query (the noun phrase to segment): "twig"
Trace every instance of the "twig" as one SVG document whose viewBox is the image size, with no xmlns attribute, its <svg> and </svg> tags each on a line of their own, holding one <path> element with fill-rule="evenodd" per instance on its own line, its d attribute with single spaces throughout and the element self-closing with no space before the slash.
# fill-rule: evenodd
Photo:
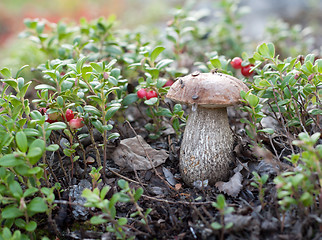
<svg viewBox="0 0 322 240">
<path fill-rule="evenodd" d="M 195 202 L 179 201 L 173 201 L 164 199 L 160 199 L 150 196 L 144 195 L 143 193 L 142 197 L 152 200 L 159 202 L 163 202 L 171 204 L 176 204 L 193 205 L 211 205 L 212 203 L 211 201 L 203 202 Z"/>
<path fill-rule="evenodd" d="M 110 168 L 107 169 L 113 173 L 113 174 L 118 176 L 128 181 L 135 183 L 139 185 L 142 185 L 147 186 L 148 184 L 141 183 L 139 182 L 126 177 L 116 172 Z"/>
<path fill-rule="evenodd" d="M 195 205 L 190 206 L 192 207 L 195 212 L 206 226 L 208 227 L 206 228 L 212 229 L 211 225 L 207 222 L 209 221 L 207 221 L 196 207 Z"/>
</svg>

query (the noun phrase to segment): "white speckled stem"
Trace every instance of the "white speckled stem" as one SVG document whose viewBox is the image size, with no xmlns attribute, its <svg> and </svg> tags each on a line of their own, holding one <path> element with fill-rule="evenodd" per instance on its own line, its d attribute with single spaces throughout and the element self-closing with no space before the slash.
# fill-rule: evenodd
<svg viewBox="0 0 322 240">
<path fill-rule="evenodd" d="M 182 177 L 185 183 L 192 186 L 195 181 L 199 180 L 203 181 L 208 179 L 208 184 L 212 185 L 218 181 L 225 181 L 229 176 L 230 164 L 233 160 L 232 147 L 233 149 L 233 136 L 228 122 L 227 109 L 223 108 L 212 109 L 199 107 L 190 113 L 186 126 L 180 152 L 180 164 L 179 164 Z"/>
</svg>

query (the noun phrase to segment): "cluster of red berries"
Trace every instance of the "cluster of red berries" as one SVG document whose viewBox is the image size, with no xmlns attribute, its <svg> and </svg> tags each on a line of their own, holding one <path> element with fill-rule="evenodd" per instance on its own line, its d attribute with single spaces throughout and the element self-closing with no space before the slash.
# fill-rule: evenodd
<svg viewBox="0 0 322 240">
<path fill-rule="evenodd" d="M 158 94 L 153 90 L 147 91 L 147 89 L 146 88 L 142 88 L 137 91 L 137 94 L 138 98 L 142 99 L 145 98 L 148 100 L 154 97 L 158 97 Z M 174 82 L 173 80 L 169 79 L 163 86 L 163 87 L 167 87 L 172 85 Z"/>
<path fill-rule="evenodd" d="M 230 63 L 231 65 L 234 69 L 241 69 L 241 72 L 243 76 L 248 77 L 252 75 L 253 73 L 252 71 L 251 73 L 251 68 L 255 65 L 249 64 L 245 66 L 242 66 L 242 62 L 243 60 L 239 57 L 235 57 L 235 59 L 234 57 Z"/>
<path fill-rule="evenodd" d="M 158 97 L 158 94 L 153 90 L 147 91 L 147 89 L 143 88 L 141 90 L 140 88 L 137 92 L 138 99 L 139 98 L 141 99 L 146 98 L 148 100 L 155 97 Z"/>
<path fill-rule="evenodd" d="M 75 118 L 75 114 L 74 113 L 71 109 L 67 109 L 65 113 L 65 115 L 60 115 L 58 112 L 47 114 L 47 109 L 45 108 L 40 108 L 39 111 L 42 115 L 46 115 L 47 117 L 46 122 L 53 123 L 58 121 L 61 120 L 67 121 L 69 124 L 70 128 L 74 129 L 78 129 L 84 126 L 83 119 L 84 118 L 78 117 Z"/>
</svg>

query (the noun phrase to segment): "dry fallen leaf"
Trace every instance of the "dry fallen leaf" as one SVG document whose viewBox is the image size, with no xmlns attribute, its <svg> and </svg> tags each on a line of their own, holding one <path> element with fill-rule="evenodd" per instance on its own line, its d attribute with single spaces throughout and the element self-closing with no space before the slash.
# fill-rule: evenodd
<svg viewBox="0 0 322 240">
<path fill-rule="evenodd" d="M 233 197 L 236 197 L 239 193 L 242 188 L 242 186 L 241 182 L 243 178 L 240 172 L 236 172 L 231 178 L 228 182 L 217 182 L 215 185 L 220 191 L 225 193 Z"/>
<path fill-rule="evenodd" d="M 112 154 L 112 158 L 117 165 L 123 168 L 128 171 L 139 170 L 148 170 L 152 168 L 151 163 L 149 159 L 150 158 L 154 167 L 158 166 L 165 162 L 168 157 L 167 151 L 163 150 L 158 150 L 154 149 L 148 144 L 145 141 L 139 134 L 137 137 L 129 138 L 121 140 L 120 144 L 115 150 Z M 149 158 L 145 155 L 148 154 Z"/>
</svg>

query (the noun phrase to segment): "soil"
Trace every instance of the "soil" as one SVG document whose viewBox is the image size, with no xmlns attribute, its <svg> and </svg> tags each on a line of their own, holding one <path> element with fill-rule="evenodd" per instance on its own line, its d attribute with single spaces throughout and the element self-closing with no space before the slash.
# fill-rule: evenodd
<svg viewBox="0 0 322 240">
<path fill-rule="evenodd" d="M 285 136 L 277 135 L 270 139 L 262 139 L 267 151 L 260 148 L 250 148 L 251 142 L 244 132 L 244 125 L 240 123 L 239 118 L 246 118 L 245 114 L 234 108 L 228 110 L 231 127 L 235 136 L 235 145 L 234 150 L 235 162 L 230 173 L 232 177 L 237 171 L 240 175 L 237 186 L 231 185 L 225 188 L 213 186 L 203 186 L 192 188 L 185 185 L 180 176 L 178 165 L 181 140 L 176 138 L 172 131 L 165 131 L 161 138 L 154 140 L 148 139 L 148 134 L 144 127 L 147 121 L 134 108 L 127 111 L 128 118 L 134 121 L 122 123 L 114 123 L 114 131 L 120 132 L 120 139 L 113 140 L 108 142 L 107 166 L 105 170 L 106 182 L 100 182 L 99 187 L 107 185 L 112 187 L 107 197 L 111 197 L 113 193 L 119 190 L 117 183 L 119 179 L 126 179 L 133 188 L 143 187 L 144 192 L 138 203 L 143 210 L 153 208 L 148 217 L 149 225 L 151 232 L 135 218 L 131 218 L 130 214 L 135 210 L 132 204 L 117 203 L 117 216 L 122 217 L 128 217 L 128 236 L 135 236 L 135 239 L 227 239 L 231 240 L 240 239 L 322 239 L 322 234 L 317 223 L 320 219 L 318 215 L 314 213 L 304 214 L 296 208 L 290 211 L 283 213 L 278 203 L 276 186 L 273 182 L 274 176 L 292 167 L 282 158 L 290 154 Z M 60 239 L 114 239 L 114 235 L 107 232 L 104 227 L 93 226 L 89 224 L 90 217 L 99 213 L 96 209 L 86 209 L 81 206 L 85 201 L 79 196 L 84 187 L 91 187 L 91 179 L 88 174 L 93 166 L 97 167 L 96 163 L 85 166 L 82 157 L 73 164 L 73 174 L 70 173 L 71 165 L 69 157 L 62 157 L 61 162 L 64 168 L 59 163 L 59 155 L 48 156 L 53 166 L 52 170 L 58 180 L 62 185 L 62 194 L 56 197 L 57 207 L 54 211 L 54 220 L 61 235 Z M 123 169 L 115 164 L 111 157 L 112 153 L 120 143 L 121 139 L 126 139 L 140 134 L 155 150 L 165 149 L 169 155 L 165 162 L 154 169 L 133 171 Z M 252 170 L 261 175 L 267 174 L 269 177 L 265 187 L 264 201 L 260 202 L 258 189 L 250 184 L 253 178 Z M 234 212 L 221 218 L 219 212 L 212 204 L 219 194 L 224 194 L 228 206 L 234 208 Z M 86 153 L 86 157 L 96 158 L 91 141 L 82 140 Z M 233 223 L 232 227 L 224 231 L 212 229 L 211 223 L 216 222 L 221 223 Z M 43 226 L 55 234 L 52 225 L 45 222 Z M 271 148 L 270 140 L 274 142 L 279 159 Z M 96 144 L 102 143 L 102 138 L 100 134 L 96 134 Z M 64 141 L 60 133 L 56 133 L 55 138 Z M 79 156 L 83 155 L 78 148 Z M 54 184 L 56 179 L 51 179 Z"/>
</svg>

